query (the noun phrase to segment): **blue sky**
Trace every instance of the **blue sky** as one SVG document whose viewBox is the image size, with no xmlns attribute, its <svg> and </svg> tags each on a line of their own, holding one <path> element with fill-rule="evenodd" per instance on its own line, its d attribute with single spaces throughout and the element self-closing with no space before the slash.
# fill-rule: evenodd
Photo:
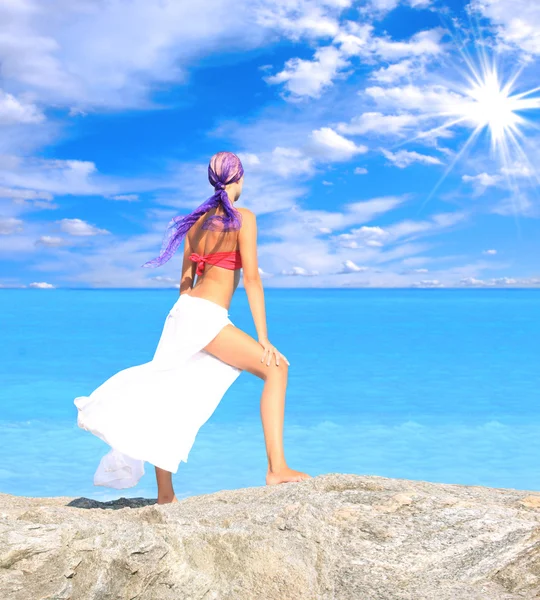
<svg viewBox="0 0 540 600">
<path fill-rule="evenodd" d="M 509 106 L 504 97 L 480 82 L 481 97 L 471 98 L 466 55 L 481 73 L 481 56 L 496 64 L 501 84 L 519 72 L 509 96 L 539 86 L 540 6 L 527 0 L 475 0 L 471 2 L 427 0 L 209 0 L 204 3 L 143 0 L 58 0 L 46 4 L 32 0 L 12 0 L 0 6 L 0 287 L 178 287 L 182 253 L 157 270 L 139 266 L 157 254 L 170 217 L 191 210 L 212 193 L 205 174 L 209 156 L 223 148 L 240 154 L 247 174 L 241 203 L 258 214 L 259 262 L 267 287 L 540 287 L 540 200 L 538 192 L 539 102 Z M 515 118 L 518 144 L 491 146 L 490 135 L 503 119 L 510 129 Z M 476 127 L 479 134 L 466 146 Z"/>
</svg>

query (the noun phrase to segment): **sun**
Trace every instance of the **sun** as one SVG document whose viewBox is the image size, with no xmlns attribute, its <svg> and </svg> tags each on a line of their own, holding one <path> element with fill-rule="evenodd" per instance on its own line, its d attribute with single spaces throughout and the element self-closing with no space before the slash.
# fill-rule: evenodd
<svg viewBox="0 0 540 600">
<path fill-rule="evenodd" d="M 455 118 L 449 125 L 462 124 L 473 128 L 472 137 L 484 130 L 489 131 L 491 146 L 505 162 L 516 152 L 520 153 L 525 126 L 532 125 L 525 116 L 526 111 L 540 108 L 540 98 L 534 95 L 540 88 L 535 88 L 519 93 L 513 93 L 521 70 L 516 71 L 513 76 L 503 83 L 496 61 L 489 63 L 484 55 L 478 68 L 471 60 L 467 60 L 469 73 L 466 79 L 467 84 L 460 87 L 459 92 L 463 100 L 455 102 L 446 114 Z"/>
<path fill-rule="evenodd" d="M 471 86 L 464 91 L 470 100 L 464 103 L 463 108 L 464 117 L 472 122 L 476 128 L 482 129 L 487 128 L 490 134 L 492 148 L 496 150 L 502 150 L 501 145 L 505 144 L 511 136 L 518 136 L 520 132 L 520 125 L 525 124 L 525 119 L 516 112 L 525 108 L 526 103 L 518 95 L 510 96 L 510 85 L 501 85 L 497 71 L 494 68 L 482 74 L 480 81 L 471 81 Z"/>
</svg>

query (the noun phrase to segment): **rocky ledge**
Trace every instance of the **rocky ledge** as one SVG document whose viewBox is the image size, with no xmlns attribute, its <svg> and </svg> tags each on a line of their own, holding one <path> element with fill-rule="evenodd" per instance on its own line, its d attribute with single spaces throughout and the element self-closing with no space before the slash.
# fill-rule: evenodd
<svg viewBox="0 0 540 600">
<path fill-rule="evenodd" d="M 540 598 L 540 492 L 433 483 L 368 476 L 328 474 L 302 482 L 242 489 L 191 497 L 176 504 L 158 506 L 152 500 L 134 499 L 103 503 L 84 499 L 62 498 L 42 499 L 0 495 L 0 599 L 5 600 L 107 600 L 111 599 L 142 600 L 320 600 L 491 600 Z"/>
</svg>

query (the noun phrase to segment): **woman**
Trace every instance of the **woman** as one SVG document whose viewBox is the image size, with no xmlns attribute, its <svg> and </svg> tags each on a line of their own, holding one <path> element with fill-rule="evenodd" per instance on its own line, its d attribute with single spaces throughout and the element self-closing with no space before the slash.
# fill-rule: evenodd
<svg viewBox="0 0 540 600">
<path fill-rule="evenodd" d="M 255 215 L 247 209 L 233 207 L 242 192 L 244 173 L 240 159 L 234 153 L 218 152 L 210 161 L 208 175 L 216 193 L 186 217 L 174 217 L 168 227 L 160 255 L 142 266 L 157 267 L 169 260 L 184 239 L 184 247 L 180 295 L 168 315 L 153 359 L 148 363 L 128 368 L 112 376 L 87 397 L 75 398 L 79 426 L 95 434 L 111 446 L 111 451 L 101 459 L 93 483 L 119 489 L 134 486 L 143 474 L 145 460 L 155 466 L 159 504 L 177 501 L 173 490 L 172 473 L 176 473 L 181 459 L 186 462 L 199 428 L 207 421 L 234 380 L 245 370 L 264 380 L 260 407 L 268 461 L 266 484 L 270 485 L 307 479 L 310 475 L 288 468 L 283 451 L 283 422 L 289 361 L 268 340 L 263 289 L 258 268 L 256 243 L 257 231 Z M 235 327 L 228 317 L 228 308 L 239 281 L 240 267 L 259 341 Z"/>
</svg>

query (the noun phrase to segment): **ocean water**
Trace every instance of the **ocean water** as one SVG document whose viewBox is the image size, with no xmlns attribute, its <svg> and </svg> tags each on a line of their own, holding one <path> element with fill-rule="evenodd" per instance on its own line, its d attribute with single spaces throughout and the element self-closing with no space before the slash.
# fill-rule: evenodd
<svg viewBox="0 0 540 600">
<path fill-rule="evenodd" d="M 362 289 L 287 290 L 267 289 L 266 300 L 270 339 L 291 362 L 286 407 L 284 441 L 288 465 L 311 474 L 336 473 L 370 474 L 427 481 L 540 490 L 540 290 L 384 290 Z M 136 488 L 120 491 L 92 486 L 93 473 L 109 446 L 76 425 L 75 397 L 88 394 L 118 370 L 151 360 L 167 313 L 178 297 L 177 290 L 0 290 L 0 492 L 34 496 L 83 496 L 107 500 L 121 495 L 156 497 L 153 466 L 147 464 L 146 474 Z M 263 382 L 244 372 L 228 391 L 209 421 L 201 428 L 186 464 L 182 462 L 174 480 L 178 498 L 226 489 L 264 485 L 266 457 L 258 403 Z M 239 289 L 229 311 L 232 322 L 253 335 L 254 330 L 244 290 Z"/>
</svg>

